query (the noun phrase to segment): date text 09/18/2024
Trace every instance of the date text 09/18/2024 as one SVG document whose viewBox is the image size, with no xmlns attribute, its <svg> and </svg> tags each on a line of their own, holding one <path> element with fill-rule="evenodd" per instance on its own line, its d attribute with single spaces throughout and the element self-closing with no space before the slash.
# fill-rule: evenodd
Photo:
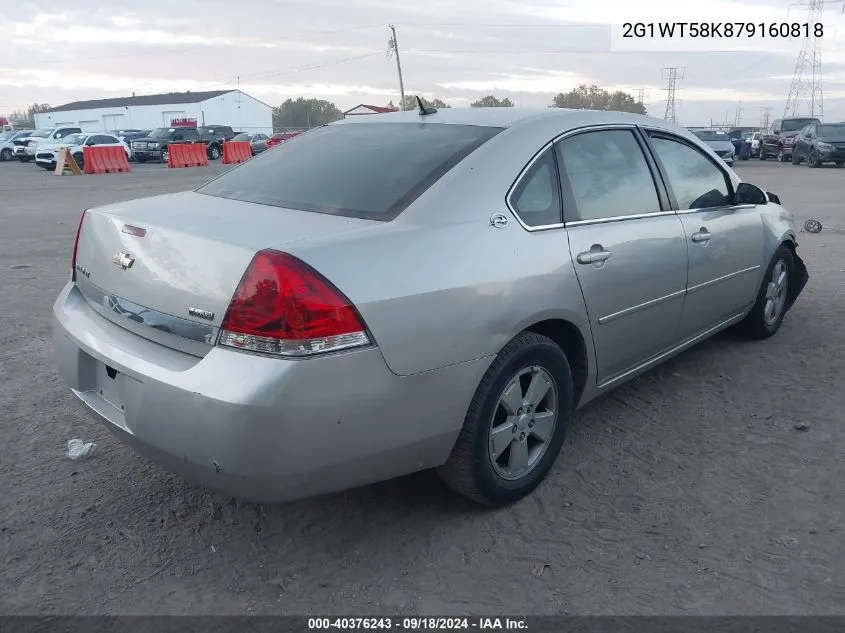
<svg viewBox="0 0 845 633">
<path fill-rule="evenodd" d="M 438 631 L 453 630 L 527 630 L 526 618 L 518 617 L 423 617 L 419 616 L 403 617 L 380 617 L 371 618 L 361 617 L 340 617 L 308 618 L 308 630 L 356 630 Z"/>
</svg>

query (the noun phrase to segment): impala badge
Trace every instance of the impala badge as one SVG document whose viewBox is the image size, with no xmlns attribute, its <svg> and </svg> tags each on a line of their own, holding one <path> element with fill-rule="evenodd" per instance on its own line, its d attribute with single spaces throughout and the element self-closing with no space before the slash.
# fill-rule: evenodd
<svg viewBox="0 0 845 633">
<path fill-rule="evenodd" d="M 130 257 L 129 253 L 119 252 L 114 255 L 113 259 L 113 263 L 120 268 L 125 270 L 131 267 L 136 259 Z"/>
<path fill-rule="evenodd" d="M 191 307 L 188 311 L 189 315 L 193 316 L 207 320 L 214 320 L 214 313 L 206 310 Z"/>
</svg>

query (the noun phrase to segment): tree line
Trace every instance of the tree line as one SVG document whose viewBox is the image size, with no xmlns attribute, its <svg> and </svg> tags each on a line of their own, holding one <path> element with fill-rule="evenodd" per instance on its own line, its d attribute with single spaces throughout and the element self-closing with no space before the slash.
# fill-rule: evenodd
<svg viewBox="0 0 845 633">
<path fill-rule="evenodd" d="M 343 112 L 331 101 L 313 98 L 307 99 L 301 97 L 296 99 L 288 99 L 279 106 L 273 108 L 273 129 L 300 128 L 310 128 L 326 124 L 343 118 Z M 611 92 L 594 85 L 581 85 L 569 92 L 556 94 L 549 107 L 561 108 L 622 111 L 646 114 L 646 108 L 631 95 L 622 91 Z M 50 105 L 34 103 L 26 109 L 12 112 L 9 116 L 11 123 L 18 127 L 34 128 L 34 114 L 50 110 Z M 500 98 L 490 94 L 471 103 L 470 107 L 515 107 L 510 98 Z M 440 98 L 424 99 L 426 106 L 442 109 L 451 107 Z M 415 110 L 418 106 L 414 95 L 406 95 L 404 102 L 405 110 Z M 391 100 L 385 107 L 399 109 Z"/>
<path fill-rule="evenodd" d="M 584 84 L 566 93 L 557 93 L 549 107 L 559 108 L 622 111 L 643 114 L 648 114 L 645 106 L 630 94 L 623 91 L 608 91 L 597 86 Z M 288 99 L 278 107 L 273 108 L 273 129 L 298 128 L 308 128 L 323 125 L 343 118 L 343 112 L 331 101 L 319 99 L 307 98 Z M 500 98 L 490 94 L 471 103 L 469 107 L 515 107 L 510 98 Z M 426 106 L 440 109 L 452 107 L 437 97 L 423 100 Z M 407 95 L 404 100 L 405 110 L 414 110 L 418 107 L 415 95 Z M 385 107 L 399 109 L 392 100 Z"/>
</svg>

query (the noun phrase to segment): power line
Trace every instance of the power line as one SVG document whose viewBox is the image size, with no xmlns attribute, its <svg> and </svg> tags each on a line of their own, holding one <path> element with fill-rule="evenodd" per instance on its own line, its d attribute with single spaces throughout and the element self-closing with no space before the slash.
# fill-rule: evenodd
<svg viewBox="0 0 845 633">
<path fill-rule="evenodd" d="M 347 57 L 326 62 L 298 67 L 291 68 L 279 71 L 266 71 L 245 75 L 239 75 L 240 79 L 247 79 L 254 81 L 306 71 L 345 63 L 379 55 L 383 55 L 383 51 L 377 51 L 354 56 Z M 219 86 L 225 86 L 234 83 L 231 76 L 228 78 L 221 78 L 200 82 L 204 89 L 213 88 Z"/>
<path fill-rule="evenodd" d="M 664 80 L 668 80 L 668 86 L 663 90 L 667 90 L 667 99 L 664 119 L 673 123 L 677 123 L 676 108 L 675 109 L 677 82 L 682 79 L 684 75 L 685 67 L 667 67 L 662 69 L 662 75 Z"/>
<path fill-rule="evenodd" d="M 132 58 L 146 56 L 179 53 L 202 49 L 206 50 L 214 46 L 214 44 L 198 44 L 176 49 L 171 49 L 136 52 L 116 55 L 79 57 L 36 61 L 37 64 L 41 65 L 94 60 L 107 60 L 121 58 Z M 291 35 L 286 36 L 253 40 L 244 43 L 245 45 L 256 44 L 266 44 L 285 41 L 296 41 L 305 38 L 369 29 L 384 26 L 381 24 L 364 25 L 339 29 Z"/>
</svg>

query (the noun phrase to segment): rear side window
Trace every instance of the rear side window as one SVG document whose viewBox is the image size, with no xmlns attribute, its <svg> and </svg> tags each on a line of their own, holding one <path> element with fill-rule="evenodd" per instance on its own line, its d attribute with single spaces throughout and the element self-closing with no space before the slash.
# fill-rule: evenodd
<svg viewBox="0 0 845 633">
<path fill-rule="evenodd" d="M 510 200 L 512 207 L 526 225 L 533 228 L 558 224 L 562 221 L 561 213 L 559 181 L 554 157 L 551 150 L 547 150 L 544 155 L 535 162 L 514 190 Z"/>
<path fill-rule="evenodd" d="M 204 194 L 279 207 L 368 219 L 389 220 L 395 217 L 460 161 L 499 132 L 502 128 L 430 123 L 368 123 L 332 125 L 315 129 L 287 141 L 219 177 L 198 190 Z"/>
</svg>

